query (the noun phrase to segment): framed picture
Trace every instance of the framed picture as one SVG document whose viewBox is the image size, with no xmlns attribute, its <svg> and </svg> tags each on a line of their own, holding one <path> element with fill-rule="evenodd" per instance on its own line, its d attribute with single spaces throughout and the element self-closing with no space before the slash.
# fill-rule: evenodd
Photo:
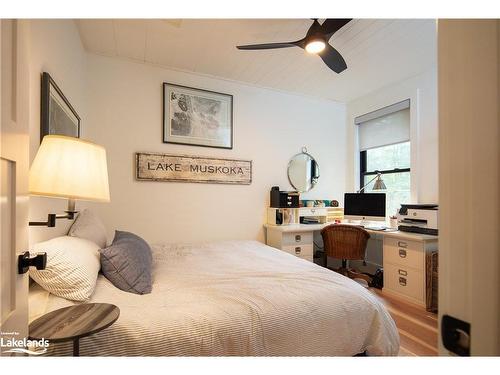
<svg viewBox="0 0 500 375">
<path fill-rule="evenodd" d="M 233 99 L 232 95 L 166 83 L 163 83 L 163 142 L 199 146 L 233 149 Z"/>
<path fill-rule="evenodd" d="M 55 134 L 80 138 L 80 118 L 61 90 L 47 72 L 43 72 L 41 86 L 41 121 L 40 142 L 45 135 L 51 135 Z"/>
</svg>

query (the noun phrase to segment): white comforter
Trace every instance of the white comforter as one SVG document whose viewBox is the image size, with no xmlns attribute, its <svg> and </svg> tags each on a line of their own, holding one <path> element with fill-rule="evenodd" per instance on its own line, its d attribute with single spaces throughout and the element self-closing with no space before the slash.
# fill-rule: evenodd
<svg viewBox="0 0 500 375">
<path fill-rule="evenodd" d="M 92 336 L 81 339 L 80 355 L 115 356 L 227 356 L 349 356 L 366 351 L 370 355 L 397 355 L 399 347 L 399 338 L 394 322 L 384 307 L 375 296 L 352 280 L 309 262 L 254 241 L 230 241 L 196 245 L 162 245 L 153 247 L 153 292 L 147 295 L 137 295 L 120 291 L 100 274 L 95 292 L 90 301 L 111 303 L 120 307 L 121 315 L 117 322 L 107 329 Z M 46 312 L 72 304 L 72 302 L 50 295 L 42 309 Z M 53 344 L 51 354 L 56 355 L 71 354 L 71 344 Z"/>
</svg>

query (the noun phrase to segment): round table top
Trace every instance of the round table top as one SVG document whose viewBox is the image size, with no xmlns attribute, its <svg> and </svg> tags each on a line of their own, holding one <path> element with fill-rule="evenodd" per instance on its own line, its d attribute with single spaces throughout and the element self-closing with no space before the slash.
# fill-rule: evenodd
<svg viewBox="0 0 500 375">
<path fill-rule="evenodd" d="M 89 303 L 87 304 L 81 304 L 63 308 L 50 312 L 33 321 L 29 326 L 29 339 L 39 339 L 44 338 L 53 342 L 59 342 L 73 340 L 94 334 L 112 325 L 118 318 L 120 314 L 119 308 L 115 305 L 104 303 Z"/>
</svg>

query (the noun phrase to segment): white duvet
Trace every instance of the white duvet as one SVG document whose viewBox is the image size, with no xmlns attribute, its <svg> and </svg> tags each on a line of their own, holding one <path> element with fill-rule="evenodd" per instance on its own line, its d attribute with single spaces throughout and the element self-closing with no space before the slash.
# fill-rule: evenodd
<svg viewBox="0 0 500 375">
<path fill-rule="evenodd" d="M 81 339 L 80 355 L 98 356 L 340 356 L 351 356 L 365 351 L 370 355 L 398 355 L 399 338 L 395 324 L 387 311 L 374 295 L 353 281 L 336 273 L 255 241 L 229 241 L 197 245 L 162 245 L 153 247 L 153 292 L 147 295 L 137 295 L 121 291 L 100 274 L 96 289 L 90 301 L 112 303 L 120 308 L 120 316 L 116 323 L 100 333 Z M 50 295 L 39 312 L 46 312 L 72 304 L 72 302 Z M 71 354 L 71 343 L 52 344 L 51 355 Z"/>
</svg>

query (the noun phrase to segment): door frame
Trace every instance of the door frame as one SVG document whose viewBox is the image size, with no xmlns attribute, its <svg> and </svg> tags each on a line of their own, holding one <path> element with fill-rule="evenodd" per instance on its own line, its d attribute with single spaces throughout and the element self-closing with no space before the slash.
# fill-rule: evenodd
<svg viewBox="0 0 500 375">
<path fill-rule="evenodd" d="M 20 275 L 17 270 L 18 256 L 28 249 L 28 215 L 29 207 L 28 184 L 29 160 L 29 20 L 0 20 L 0 131 L 0 156 L 3 164 L 10 169 L 9 175 L 10 181 L 2 180 L 2 196 L 5 192 L 3 204 L 9 210 L 6 215 L 3 211 L 0 224 L 3 234 L 0 250 L 0 254 L 4 262 L 1 267 L 2 279 L 0 290 L 0 295 L 2 307 L 0 321 L 0 327 L 1 337 L 5 340 L 11 338 L 18 340 L 25 338 L 28 334 L 28 273 Z M 0 346 L 0 355 L 11 355 L 13 347 L 8 346 Z"/>
<path fill-rule="evenodd" d="M 439 123 L 439 202 L 440 206 L 439 239 L 439 320 L 441 328 L 443 314 L 470 323 L 470 355 L 500 355 L 500 250 L 499 230 L 500 226 L 500 159 L 499 155 L 500 120 L 499 116 L 500 58 L 500 20 L 458 20 L 438 20 L 438 89 Z M 442 356 L 452 354 L 443 346 L 440 328 L 439 351 Z"/>
</svg>

